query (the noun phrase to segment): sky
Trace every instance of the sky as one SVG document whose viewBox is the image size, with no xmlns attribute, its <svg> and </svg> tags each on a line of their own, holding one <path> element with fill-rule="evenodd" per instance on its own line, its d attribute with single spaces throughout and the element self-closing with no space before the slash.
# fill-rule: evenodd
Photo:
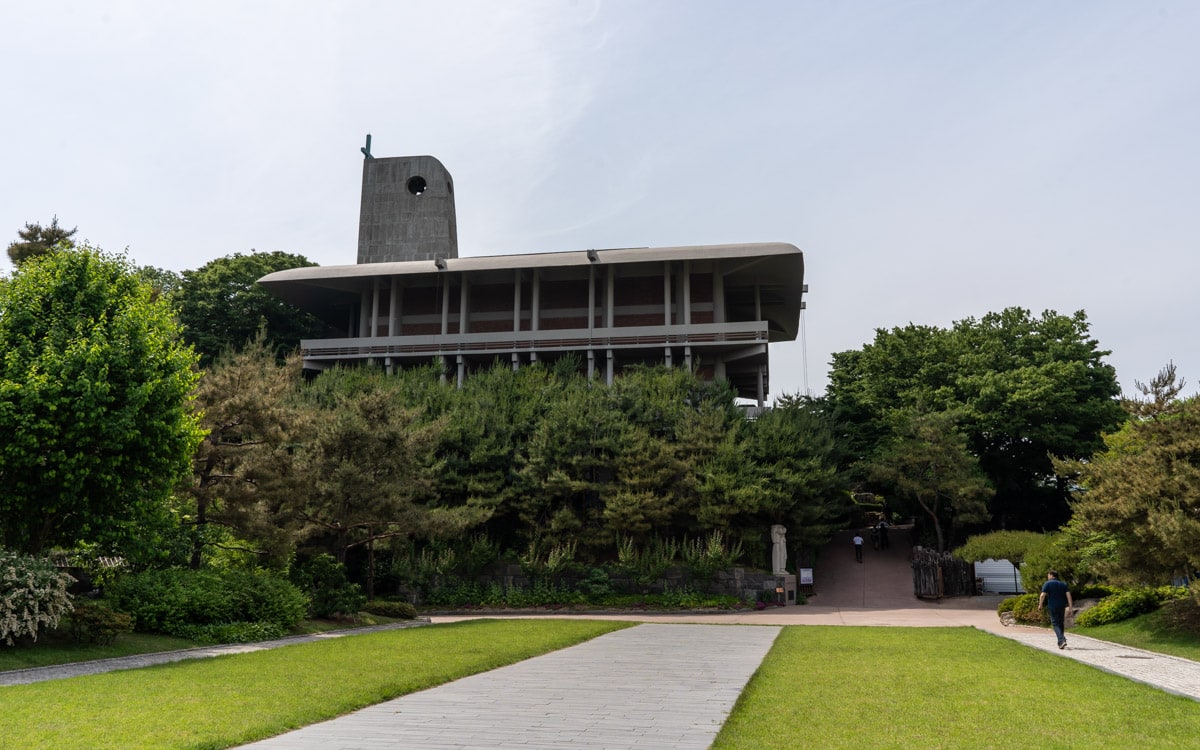
<svg viewBox="0 0 1200 750">
<path fill-rule="evenodd" d="M 788 242 L 804 251 L 807 307 L 798 341 L 771 345 L 771 395 L 824 392 L 832 353 L 862 348 L 880 330 L 912 324 L 945 326 L 1013 306 L 1069 314 L 1083 309 L 1126 394 L 1172 361 L 1194 394 L 1200 366 L 1200 3 L 1014 0 L 729 2 L 644 0 L 377 2 L 207 2 L 8 0 L 0 4 L 0 237 L 6 246 L 26 223 L 58 220 L 92 244 L 144 264 L 181 272 L 237 252 L 286 250 L 325 266 L 355 263 L 363 143 L 370 132 L 375 157 L 433 154 L 454 176 L 460 257 L 619 247 Z"/>
</svg>

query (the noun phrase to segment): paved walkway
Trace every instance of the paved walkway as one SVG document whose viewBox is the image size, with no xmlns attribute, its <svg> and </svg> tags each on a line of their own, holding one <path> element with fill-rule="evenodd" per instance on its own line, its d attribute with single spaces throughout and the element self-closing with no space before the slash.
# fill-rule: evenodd
<svg viewBox="0 0 1200 750">
<path fill-rule="evenodd" d="M 369 707 L 345 716 L 246 746 L 266 750 L 365 750 L 369 748 L 417 748 L 436 750 L 562 748 L 673 750 L 703 750 L 711 744 L 745 685 L 772 645 L 781 628 L 675 624 L 646 624 L 604 635 L 582 644 Z"/>
<path fill-rule="evenodd" d="M 906 574 L 907 543 L 895 535 L 891 551 L 868 550 L 861 565 L 837 538 L 816 569 L 816 594 L 809 605 L 720 614 L 586 614 L 593 619 L 635 620 L 644 623 L 573 647 L 417 693 L 245 747 L 269 750 L 372 750 L 379 748 L 420 747 L 429 750 L 463 750 L 467 748 L 707 748 L 748 680 L 760 664 L 783 625 L 972 627 L 1200 702 L 1200 663 L 1091 639 L 1068 632 L 1068 648 L 1059 651 L 1050 630 L 1019 626 L 1004 627 L 995 613 L 1000 596 L 924 601 L 914 599 Z M 351 634 L 359 630 L 312 635 L 262 643 L 198 649 L 0 673 L 0 687 L 266 648 Z M 478 617 L 431 616 L 434 624 Z M 524 615 L 534 617 L 577 617 L 581 615 Z"/>
</svg>

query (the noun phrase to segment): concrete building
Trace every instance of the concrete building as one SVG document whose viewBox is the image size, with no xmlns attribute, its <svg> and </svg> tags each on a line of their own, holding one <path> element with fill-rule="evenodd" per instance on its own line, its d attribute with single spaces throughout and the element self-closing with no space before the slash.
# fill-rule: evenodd
<svg viewBox="0 0 1200 750">
<path fill-rule="evenodd" d="M 514 367 L 574 355 L 587 374 L 611 382 L 625 366 L 658 363 L 693 368 L 704 378 L 727 378 L 741 397 L 763 402 L 769 393 L 769 344 L 796 340 L 804 289 L 802 253 L 795 246 L 780 243 L 648 248 L 629 248 L 458 258 L 452 182 L 444 167 L 432 157 L 372 158 L 367 143 L 357 265 L 300 268 L 269 274 L 259 282 L 277 296 L 321 318 L 329 327 L 329 337 L 301 342 L 304 367 L 317 370 L 345 362 L 371 363 L 391 370 L 438 360 L 460 385 L 472 370 L 500 360 Z"/>
</svg>

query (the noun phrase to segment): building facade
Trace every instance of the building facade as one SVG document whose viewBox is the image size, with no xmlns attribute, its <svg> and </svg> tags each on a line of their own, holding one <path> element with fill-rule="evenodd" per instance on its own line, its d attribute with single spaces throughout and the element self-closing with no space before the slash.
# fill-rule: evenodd
<svg viewBox="0 0 1200 750">
<path fill-rule="evenodd" d="M 270 292 L 325 321 L 329 336 L 300 343 L 305 368 L 318 370 L 342 363 L 370 363 L 390 370 L 437 361 L 459 384 L 474 370 L 501 361 L 514 367 L 573 356 L 588 375 L 611 382 L 626 366 L 656 364 L 694 368 L 703 378 L 726 378 L 742 397 L 763 403 L 769 392 L 769 344 L 796 340 L 803 301 L 803 255 L 795 246 L 781 243 L 592 250 L 457 258 L 451 180 L 442 166 L 430 157 L 375 159 L 367 155 L 357 265 L 299 268 L 273 273 L 259 280 Z M 415 172 L 421 169 L 441 170 L 431 179 Z M 373 194 L 389 197 L 368 200 L 368 173 Z"/>
</svg>

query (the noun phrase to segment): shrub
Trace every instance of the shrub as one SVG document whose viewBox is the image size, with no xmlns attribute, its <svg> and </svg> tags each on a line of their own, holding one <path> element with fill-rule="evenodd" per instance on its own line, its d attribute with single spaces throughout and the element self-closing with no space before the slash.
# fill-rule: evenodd
<svg viewBox="0 0 1200 750">
<path fill-rule="evenodd" d="M 308 609 L 308 598 L 293 585 L 272 575 L 247 571 L 198 571 L 171 569 L 150 571 L 124 577 L 110 588 L 110 600 L 113 607 L 132 616 L 135 630 L 180 635 L 188 625 L 220 625 L 242 622 L 270 623 L 286 631 L 302 619 Z"/>
<path fill-rule="evenodd" d="M 1016 621 L 1027 624 L 1048 626 L 1049 622 L 1048 612 L 1044 609 L 1038 610 L 1039 593 L 1028 593 L 1013 598 L 1013 604 L 1011 610 Z"/>
<path fill-rule="evenodd" d="M 248 643 L 281 638 L 287 634 L 287 630 L 275 623 L 263 622 L 234 622 L 230 623 L 180 626 L 172 635 L 201 643 L 214 644 Z"/>
<path fill-rule="evenodd" d="M 416 609 L 411 603 L 404 601 L 373 600 L 365 604 L 362 610 L 370 614 L 397 619 L 414 619 L 416 615 Z"/>
<path fill-rule="evenodd" d="M 1101 584 L 1093 584 L 1081 588 L 1077 591 L 1072 591 L 1074 600 L 1091 599 L 1101 599 L 1119 593 L 1119 589 L 1112 586 Z"/>
<path fill-rule="evenodd" d="M 69 632 L 74 642 L 104 645 L 111 645 L 120 634 L 130 632 L 134 629 L 131 615 L 115 611 L 105 604 L 96 602 L 84 602 L 77 605 L 69 618 Z"/>
<path fill-rule="evenodd" d="M 40 629 L 57 627 L 61 617 L 73 609 L 67 589 L 74 579 L 54 567 L 49 561 L 28 556 L 0 548 L 0 640 L 11 646 L 18 637 L 29 637 L 36 641 Z"/>
<path fill-rule="evenodd" d="M 1188 589 L 1180 587 L 1165 586 L 1156 588 L 1144 588 L 1125 591 L 1105 598 L 1091 608 L 1080 614 L 1076 621 L 1077 626 L 1092 627 L 1121 621 L 1158 609 L 1164 602 L 1188 596 Z"/>
<path fill-rule="evenodd" d="M 351 583 L 348 578 L 345 566 L 329 554 L 320 554 L 293 570 L 292 579 L 297 586 L 311 597 L 311 613 L 313 617 L 326 618 L 338 615 L 355 615 L 366 602 L 366 598 L 358 584 Z"/>
</svg>

